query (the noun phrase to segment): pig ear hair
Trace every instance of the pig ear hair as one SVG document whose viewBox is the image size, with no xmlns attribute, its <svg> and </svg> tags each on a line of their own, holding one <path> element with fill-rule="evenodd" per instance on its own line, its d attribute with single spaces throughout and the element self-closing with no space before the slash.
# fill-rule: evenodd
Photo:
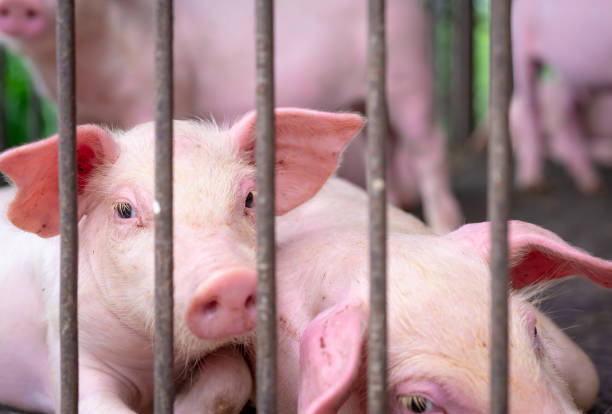
<svg viewBox="0 0 612 414">
<path fill-rule="evenodd" d="M 536 283 L 565 277 L 573 275 L 582 275 L 602 286 L 612 289 L 612 262 L 597 258 L 579 249 L 568 244 L 555 234 L 538 226 L 529 223 L 518 221 L 510 221 L 508 226 L 509 234 L 509 257 L 513 287 L 517 289 Z M 489 261 L 490 249 L 490 223 L 476 223 L 465 225 L 446 236 L 477 248 L 487 261 Z"/>
<path fill-rule="evenodd" d="M 334 113 L 292 108 L 284 108 L 275 110 L 275 136 L 276 152 L 275 167 L 276 189 L 276 215 L 282 215 L 313 197 L 335 170 L 338 164 L 340 155 L 347 144 L 363 127 L 364 119 L 359 115 L 347 113 Z M 251 112 L 246 115 L 231 129 L 230 134 L 240 151 L 246 156 L 250 163 L 255 164 L 255 112 Z"/>
<path fill-rule="evenodd" d="M 334 306 L 321 313 L 311 321 L 302 335 L 300 353 L 299 414 L 320 414 L 334 412 L 345 402 L 354 386 L 361 363 L 362 357 L 362 350 L 367 320 L 367 315 L 362 305 L 355 303 L 342 303 Z"/>
<path fill-rule="evenodd" d="M 37 234 L 42 237 L 51 237 L 59 233 L 59 194 L 58 171 L 58 134 L 46 139 L 9 150 L 0 155 L 0 170 L 10 178 L 17 188 L 17 193 L 9 208 L 7 215 L 12 223 L 23 230 Z M 118 157 L 119 152 L 117 144 L 103 128 L 93 125 L 78 126 L 76 132 L 77 148 L 78 194 L 82 195 L 89 179 L 95 167 L 103 163 L 112 162 Z M 83 203 L 79 203 L 79 219 L 82 214 Z"/>
</svg>

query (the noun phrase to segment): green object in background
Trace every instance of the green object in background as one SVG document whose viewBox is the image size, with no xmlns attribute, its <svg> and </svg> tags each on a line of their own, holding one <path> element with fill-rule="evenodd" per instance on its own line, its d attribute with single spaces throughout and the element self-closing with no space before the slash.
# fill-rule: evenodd
<svg viewBox="0 0 612 414">
<path fill-rule="evenodd" d="M 452 32 L 452 8 L 455 3 L 444 0 L 423 0 L 423 4 L 428 7 L 428 11 L 436 13 L 436 26 L 434 43 L 435 61 L 434 75 L 435 79 L 435 112 L 442 126 L 448 134 L 450 122 L 450 101 L 452 58 L 451 50 L 453 45 Z M 473 0 L 473 107 L 475 127 L 483 120 L 488 110 L 489 76 L 489 0 Z"/>
<path fill-rule="evenodd" d="M 29 74 L 20 58 L 6 50 L 6 55 L 4 72 L 5 92 L 5 99 L 6 122 L 5 129 L 7 140 L 7 147 L 17 146 L 22 144 L 28 142 L 52 135 L 57 131 L 55 110 L 53 106 L 47 99 L 41 98 L 41 131 L 39 137 L 31 136 L 29 123 L 30 119 L 30 101 L 34 95 L 34 87 Z"/>
<path fill-rule="evenodd" d="M 474 17 L 473 40 L 473 66 L 474 70 L 473 79 L 474 112 L 475 128 L 482 121 L 488 110 L 489 90 L 489 0 L 474 0 Z"/>
</svg>

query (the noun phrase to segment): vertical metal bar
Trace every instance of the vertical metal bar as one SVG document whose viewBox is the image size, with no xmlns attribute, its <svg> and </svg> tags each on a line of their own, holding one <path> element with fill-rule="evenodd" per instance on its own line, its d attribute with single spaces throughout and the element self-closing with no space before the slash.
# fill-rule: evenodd
<svg viewBox="0 0 612 414">
<path fill-rule="evenodd" d="M 60 253 L 60 311 L 61 387 L 60 406 L 62 414 L 78 413 L 78 341 L 77 318 L 77 273 L 78 251 L 76 147 L 75 102 L 75 71 L 74 0 L 58 0 L 56 41 L 57 47 L 59 157 Z"/>
<path fill-rule="evenodd" d="M 6 56 L 6 52 L 4 48 L 0 46 L 0 152 L 7 148 L 8 142 L 7 144 L 6 130 L 7 132 L 6 123 L 6 99 L 5 78 Z"/>
<path fill-rule="evenodd" d="M 173 165 L 173 1 L 169 0 L 157 0 L 155 4 L 155 115 L 155 194 L 156 206 L 155 223 L 155 291 L 154 378 L 154 414 L 171 414 L 173 410 L 174 395 L 173 354 L 173 216 L 173 196 L 172 189 Z"/>
<path fill-rule="evenodd" d="M 473 51 L 472 42 L 473 14 L 472 0 L 456 0 L 453 4 L 453 46 L 452 51 L 453 69 L 451 73 L 452 90 L 451 95 L 451 125 L 452 137 L 455 142 L 465 141 L 471 132 L 473 122 L 472 111 L 473 94 L 472 89 L 472 67 Z"/>
<path fill-rule="evenodd" d="M 386 377 L 387 373 L 386 296 L 386 214 L 385 145 L 388 131 L 387 120 L 386 87 L 385 13 L 385 0 L 369 0 L 368 23 L 367 101 L 366 106 L 368 121 L 367 135 L 368 143 L 368 167 L 367 184 L 369 196 L 370 271 L 370 326 L 368 350 L 368 414 L 387 414 Z"/>
<path fill-rule="evenodd" d="M 508 413 L 508 259 L 507 222 L 510 210 L 509 183 L 510 170 L 509 161 L 509 146 L 508 113 L 511 85 L 510 0 L 492 0 L 491 5 L 490 71 L 491 75 L 490 109 L 491 123 L 491 136 L 489 148 L 488 203 L 489 218 L 491 222 L 491 257 L 490 262 L 492 278 L 491 293 L 491 388 L 490 393 L 492 414 Z"/>
<path fill-rule="evenodd" d="M 258 273 L 257 306 L 258 313 L 257 326 L 257 407 L 259 413 L 276 413 L 276 321 L 275 240 L 274 214 L 275 204 L 274 190 L 275 186 L 274 175 L 275 151 L 275 127 L 274 108 L 275 104 L 274 85 L 274 37 L 273 22 L 274 4 L 273 0 L 256 0 L 256 106 L 257 110 L 256 131 L 256 160 L 257 170 L 256 183 L 258 191 L 257 198 L 257 269 Z"/>
<path fill-rule="evenodd" d="M 28 119 L 28 126 L 29 124 L 28 133 L 29 137 L 27 138 L 31 141 L 41 138 L 41 103 L 40 98 L 37 93 L 33 85 L 31 85 L 30 88 L 29 102 Z"/>
</svg>

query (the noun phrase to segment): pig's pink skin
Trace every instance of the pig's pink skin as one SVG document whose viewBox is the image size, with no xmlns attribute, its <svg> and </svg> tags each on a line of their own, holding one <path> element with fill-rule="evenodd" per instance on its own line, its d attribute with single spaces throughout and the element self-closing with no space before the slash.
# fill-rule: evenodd
<svg viewBox="0 0 612 414">
<path fill-rule="evenodd" d="M 460 209 L 450 190 L 445 151 L 445 137 L 434 121 L 431 71 L 424 15 L 418 0 L 391 0 L 388 5 L 387 39 L 389 47 L 388 60 L 388 93 L 391 125 L 399 138 L 389 141 L 388 192 L 393 202 L 404 207 L 422 198 L 426 219 L 436 231 L 455 229 L 461 221 Z M 277 1 L 275 12 L 277 104 L 330 110 L 351 109 L 364 100 L 366 83 L 366 6 L 352 0 L 336 0 L 332 6 L 325 0 L 308 1 L 308 7 L 297 6 L 293 1 Z M 143 1 L 111 2 L 77 1 L 77 118 L 79 122 L 100 122 L 125 128 L 153 117 L 153 74 L 152 3 Z M 255 87 L 254 14 L 252 1 L 226 2 L 194 0 L 176 1 L 175 14 L 175 118 L 212 115 L 219 120 L 232 119 L 253 108 Z M 44 88 L 53 99 L 57 98 L 54 44 L 15 39 L 17 47 L 29 58 Z M 348 152 L 339 174 L 357 182 L 365 182 L 364 151 Z M 55 14 L 52 0 L 38 0 L 48 5 L 50 17 Z M 405 179 L 412 182 L 404 186 Z"/>
<path fill-rule="evenodd" d="M 608 85 L 612 82 L 612 73 L 609 69 L 612 59 L 608 52 L 612 39 L 612 29 L 608 23 L 612 17 L 612 7 L 603 0 L 594 0 L 579 4 L 570 0 L 557 1 L 545 0 L 536 1 L 520 0 L 513 4 L 512 17 L 512 31 L 514 78 L 514 94 L 513 101 L 518 100 L 523 107 L 524 118 L 521 123 L 513 123 L 512 135 L 517 159 L 517 181 L 519 186 L 525 188 L 539 186 L 543 180 L 544 145 L 540 138 L 543 129 L 541 113 L 537 97 L 537 77 L 540 64 L 547 64 L 559 72 L 571 91 L 569 106 L 565 107 L 563 112 L 566 119 L 564 142 L 563 158 L 580 189 L 586 192 L 592 192 L 600 186 L 599 178 L 588 161 L 588 151 L 584 138 L 584 133 L 580 128 L 575 107 L 576 98 L 582 89 Z"/>
<path fill-rule="evenodd" d="M 399 234 L 392 223 L 388 251 L 389 367 L 390 413 L 405 414 L 397 400 L 408 390 L 427 396 L 447 413 L 486 413 L 489 409 L 489 311 L 488 224 L 468 225 L 446 236 L 427 234 Z M 366 336 L 328 329 L 325 336 L 316 327 L 312 338 L 313 326 L 333 326 L 329 310 L 348 303 L 368 304 L 368 255 L 365 226 L 358 224 L 358 218 L 339 221 L 337 227 L 327 225 L 326 232 L 310 232 L 307 237 L 286 239 L 281 236 L 279 254 L 277 288 L 282 294 L 277 296 L 279 344 L 279 412 L 322 413 L 365 413 L 365 387 L 363 366 L 336 357 L 336 352 L 326 353 L 321 344 L 344 343 L 345 358 L 356 345 L 348 341 L 357 338 L 360 345 Z M 597 376 L 593 365 L 585 354 L 560 330 L 528 302 L 528 293 L 512 291 L 510 301 L 510 334 L 511 412 L 576 413 L 589 408 L 594 402 L 598 386 Z M 600 283 L 608 284 L 612 277 L 612 263 L 593 258 L 571 247 L 546 230 L 524 223 L 513 223 L 511 227 L 511 262 L 514 266 L 516 285 L 522 286 L 535 280 L 528 270 L 543 263 L 541 270 L 549 277 L 563 277 L 573 273 L 583 274 Z M 304 221 L 310 213 L 316 215 L 320 199 L 316 198 L 286 215 L 299 214 Z M 337 366 L 319 370 L 299 364 L 321 359 Z M 319 372 L 335 372 L 334 378 L 345 382 L 326 387 L 329 378 L 309 378 Z M 319 399 L 313 398 L 312 384 L 323 384 Z M 538 250 L 552 256 L 543 262 Z M 335 395 L 326 395 L 331 390 L 341 390 Z M 353 203 L 355 213 L 363 208 Z M 349 373 L 336 372 L 343 366 Z M 338 240 L 342 240 L 342 249 L 338 249 Z M 308 286 L 308 290 L 295 287 Z"/>
<path fill-rule="evenodd" d="M 77 134 L 79 153 L 92 155 L 79 158 L 81 189 L 78 196 L 82 217 L 79 227 L 79 304 L 80 408 L 83 413 L 112 412 L 148 412 L 152 401 L 153 251 L 153 123 L 148 123 L 126 132 L 109 132 L 94 126 L 79 127 Z M 254 268 L 255 240 L 254 211 L 245 205 L 246 193 L 254 179 L 254 113 L 249 113 L 229 130 L 198 122 L 178 121 L 174 124 L 175 138 L 174 189 L 175 367 L 178 376 L 195 362 L 226 343 L 252 341 L 248 324 L 243 332 L 218 330 L 214 339 L 203 340 L 188 328 L 186 314 L 191 302 L 204 294 L 198 289 L 214 276 L 224 277 L 235 268 Z M 26 299 L 33 301 L 31 314 L 17 315 L 30 326 L 22 333 L 33 338 L 31 348 L 40 352 L 39 362 L 24 356 L 4 361 L 13 372 L 23 373 L 24 381 L 37 389 L 28 388 L 28 395 L 13 386 L 0 390 L 0 401 L 8 401 L 17 406 L 49 411 L 49 406 L 57 407 L 59 392 L 58 238 L 51 233 L 41 233 L 46 239 L 14 229 L 3 217 L 0 230 L 8 234 L 3 239 L 11 258 L 0 262 L 0 284 L 13 287 L 25 280 L 24 289 L 32 292 Z M 277 114 L 277 213 L 282 214 L 311 198 L 334 171 L 342 148 L 362 128 L 363 118 L 352 114 L 335 114 L 293 109 L 278 109 Z M 6 214 L 14 224 L 34 232 L 41 228 L 57 230 L 57 217 L 46 215 L 58 202 L 43 191 L 27 192 L 42 181 L 47 181 L 45 188 L 54 191 L 57 177 L 53 168 L 55 147 L 54 138 L 5 152 L 0 157 L 0 169 L 18 185 L 19 192 L 2 196 L 4 201 L 14 199 Z M 2 342 L 0 356 L 23 346 L 23 336 L 5 332 L 13 326 L 4 319 L 0 331 L 3 337 L 16 339 Z M 0 300 L 3 304 L 16 305 L 12 290 L 1 289 Z M 130 203 L 133 214 L 119 215 L 118 203 Z M 244 384 L 244 378 L 233 377 L 237 383 Z M 215 294 L 232 295 L 222 289 Z M 44 338 L 50 346 L 45 354 Z M 243 406 L 237 400 L 236 412 Z"/>
</svg>

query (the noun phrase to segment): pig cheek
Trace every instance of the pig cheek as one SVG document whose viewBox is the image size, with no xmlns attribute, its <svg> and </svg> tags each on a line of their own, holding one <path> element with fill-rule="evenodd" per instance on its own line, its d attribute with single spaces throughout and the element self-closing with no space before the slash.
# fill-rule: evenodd
<svg viewBox="0 0 612 414">
<path fill-rule="evenodd" d="M 108 243 L 104 243 L 101 247 L 101 253 L 97 260 L 102 262 L 101 267 L 105 267 L 104 277 L 109 295 L 124 296 L 133 310 L 143 318 L 149 319 L 148 315 L 153 312 L 154 292 L 154 257 L 152 232 L 147 229 L 132 229 L 126 228 L 117 230 L 114 225 L 113 232 Z"/>
</svg>

